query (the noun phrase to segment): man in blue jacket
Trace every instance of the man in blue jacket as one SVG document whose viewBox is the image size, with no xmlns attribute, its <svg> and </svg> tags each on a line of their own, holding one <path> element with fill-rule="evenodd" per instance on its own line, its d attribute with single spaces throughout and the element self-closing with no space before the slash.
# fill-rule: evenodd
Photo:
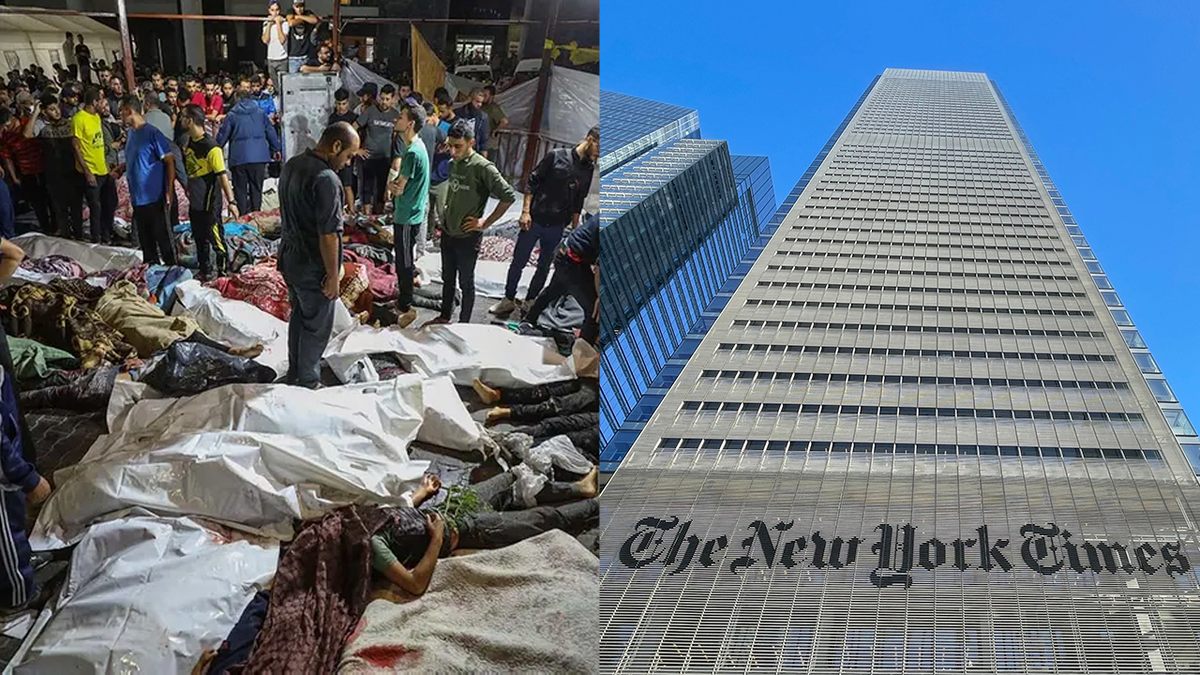
<svg viewBox="0 0 1200 675">
<path fill-rule="evenodd" d="M 230 169 L 235 200 L 240 214 L 247 214 L 261 209 L 263 180 L 265 180 L 268 163 L 280 157 L 280 145 L 279 138 L 268 116 L 253 99 L 239 92 L 234 92 L 235 103 L 222 125 L 215 140 L 218 146 L 229 144 L 228 162 Z"/>
<path fill-rule="evenodd" d="M 0 609 L 20 609 L 29 604 L 38 595 L 33 580 L 32 552 L 25 534 L 27 502 L 34 506 L 47 498 L 51 490 L 48 483 L 23 456 L 16 393 L 10 373 L 0 366 L 0 443 L 0 492 L 3 502 L 0 512 Z"/>
</svg>

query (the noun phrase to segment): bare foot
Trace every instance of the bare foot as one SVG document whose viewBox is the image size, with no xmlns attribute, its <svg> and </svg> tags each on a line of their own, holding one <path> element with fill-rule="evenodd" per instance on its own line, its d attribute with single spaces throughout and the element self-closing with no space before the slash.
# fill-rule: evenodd
<svg viewBox="0 0 1200 675">
<path fill-rule="evenodd" d="M 579 488 L 581 495 L 586 498 L 595 498 L 598 494 L 598 467 L 594 467 L 581 479 L 574 484 Z"/>
<path fill-rule="evenodd" d="M 484 384 L 479 379 L 475 379 L 472 384 L 475 391 L 482 401 L 486 404 L 493 405 L 500 400 L 501 394 L 498 390 L 491 388 Z"/>
<path fill-rule="evenodd" d="M 248 358 L 255 358 L 263 352 L 263 345 L 253 345 L 255 346 L 244 348 L 230 348 L 229 351 L 230 355 Z"/>
<path fill-rule="evenodd" d="M 496 407 L 488 411 L 486 421 L 488 425 L 495 424 L 509 418 L 511 414 L 511 409 L 507 408 Z"/>
</svg>

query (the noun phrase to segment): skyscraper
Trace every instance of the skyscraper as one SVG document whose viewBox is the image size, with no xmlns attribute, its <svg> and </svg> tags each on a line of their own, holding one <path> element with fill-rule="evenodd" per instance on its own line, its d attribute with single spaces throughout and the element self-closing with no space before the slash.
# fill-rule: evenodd
<svg viewBox="0 0 1200 675">
<path fill-rule="evenodd" d="M 1048 174 L 997 88 L 984 74 L 889 69 L 873 81 L 775 217 L 781 223 L 650 419 L 602 494 L 601 660 L 604 672 L 1200 672 L 1200 545 L 1197 529 L 1200 487 L 1189 461 L 1197 456 L 1196 435 Z"/>
<path fill-rule="evenodd" d="M 732 156 L 725 141 L 700 140 L 696 112 L 687 109 L 602 91 L 602 150 L 601 241 L 601 358 L 601 471 L 614 470 L 666 391 L 732 291 L 748 263 L 747 255 L 756 255 L 765 220 L 775 211 L 769 164 L 765 157 Z"/>
</svg>

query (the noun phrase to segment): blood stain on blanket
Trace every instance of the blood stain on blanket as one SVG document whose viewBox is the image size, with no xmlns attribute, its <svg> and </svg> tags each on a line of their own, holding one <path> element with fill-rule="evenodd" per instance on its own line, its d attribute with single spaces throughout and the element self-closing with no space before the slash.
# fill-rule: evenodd
<svg viewBox="0 0 1200 675">
<path fill-rule="evenodd" d="M 410 649 L 401 645 L 373 645 L 356 652 L 355 656 L 363 659 L 373 666 L 380 668 L 391 668 L 397 666 L 402 659 L 406 661 L 404 665 L 411 666 L 421 659 L 421 649 Z"/>
</svg>

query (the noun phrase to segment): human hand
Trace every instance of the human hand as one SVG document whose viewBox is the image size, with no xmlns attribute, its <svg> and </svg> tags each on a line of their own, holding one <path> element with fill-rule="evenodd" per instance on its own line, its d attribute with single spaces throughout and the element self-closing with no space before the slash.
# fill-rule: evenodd
<svg viewBox="0 0 1200 675">
<path fill-rule="evenodd" d="M 277 151 L 273 155 L 273 161 L 282 161 L 282 153 Z"/>
<path fill-rule="evenodd" d="M 11 180 L 15 186 L 20 187 L 22 184 L 20 178 L 17 174 L 13 173 L 9 176 Z"/>
<path fill-rule="evenodd" d="M 599 297 L 595 303 L 593 308 L 592 315 L 593 320 L 597 320 L 598 322 L 600 310 L 600 302 Z"/>
<path fill-rule="evenodd" d="M 357 157 L 365 159 L 370 156 L 370 152 L 367 149 L 363 148 L 357 153 Z"/>
<path fill-rule="evenodd" d="M 94 174 L 92 174 L 90 170 L 85 170 L 85 177 L 87 184 L 91 187 L 97 187 L 97 180 Z"/>
<path fill-rule="evenodd" d="M 426 513 L 426 529 L 432 540 L 439 544 L 443 541 L 445 528 L 442 516 L 436 512 Z"/>
<path fill-rule="evenodd" d="M 50 496 L 52 489 L 46 478 L 42 477 L 37 485 L 27 496 L 27 501 L 30 506 L 36 506 L 44 502 Z"/>
<path fill-rule="evenodd" d="M 439 476 L 432 474 L 426 474 L 423 479 L 422 488 L 426 490 L 430 495 L 435 494 L 441 489 L 441 482 Z"/>
<path fill-rule="evenodd" d="M 235 220 L 241 217 L 237 207 L 235 203 L 230 202 L 227 207 L 230 215 Z"/>
<path fill-rule="evenodd" d="M 339 280 L 335 275 L 334 277 L 326 276 L 323 283 L 323 293 L 330 301 L 338 298 L 340 294 L 340 284 Z"/>
<path fill-rule="evenodd" d="M 526 211 L 520 215 L 519 222 L 521 229 L 527 231 L 531 228 L 532 223 L 531 214 Z"/>
<path fill-rule="evenodd" d="M 463 225 L 463 230 L 466 232 L 472 232 L 484 230 L 483 225 L 479 218 L 474 216 L 468 216 L 464 218 Z"/>
</svg>

